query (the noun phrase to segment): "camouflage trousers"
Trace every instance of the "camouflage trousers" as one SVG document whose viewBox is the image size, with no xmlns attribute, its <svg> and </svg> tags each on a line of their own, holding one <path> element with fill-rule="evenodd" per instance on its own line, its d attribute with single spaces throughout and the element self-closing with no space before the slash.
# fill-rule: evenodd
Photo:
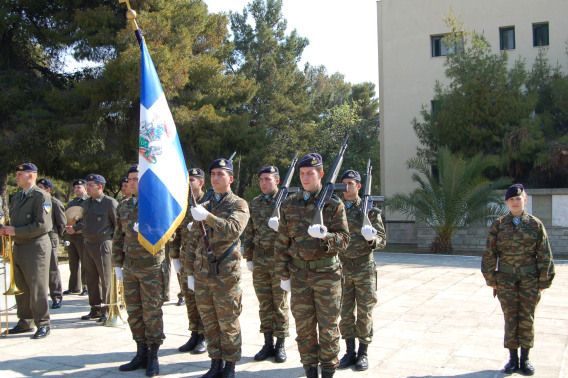
<svg viewBox="0 0 568 378">
<path fill-rule="evenodd" d="M 538 277 L 526 275 L 518 276 L 514 274 L 497 273 L 497 291 L 499 300 L 504 314 L 505 326 L 504 347 L 508 349 L 515 349 L 521 347 L 532 348 L 534 343 L 534 318 L 536 306 L 540 300 L 541 295 L 538 289 Z"/>
<path fill-rule="evenodd" d="M 180 286 L 185 300 L 185 302 L 189 324 L 188 330 L 192 332 L 196 331 L 200 334 L 204 334 L 204 327 L 198 310 L 196 301 L 195 292 L 188 289 L 187 284 L 187 276 L 182 269 L 180 274 L 181 280 Z"/>
<path fill-rule="evenodd" d="M 254 287 L 259 303 L 260 333 L 272 333 L 275 337 L 284 338 L 289 336 L 289 312 L 287 292 L 281 289 L 280 284 L 280 277 L 276 277 L 274 270 L 274 259 L 271 257 L 260 256 L 254 259 L 253 282 Z"/>
<path fill-rule="evenodd" d="M 242 292 L 240 286 L 240 274 L 219 274 L 215 276 L 208 276 L 206 271 L 195 275 L 195 295 L 197 306 L 203 322 L 207 344 L 208 355 L 212 359 L 221 359 L 231 362 L 238 362 L 241 358 L 241 347 L 242 343 L 240 323 L 238 319 L 242 310 Z"/>
<path fill-rule="evenodd" d="M 164 302 L 165 290 L 165 285 L 170 282 L 165 277 L 166 267 L 164 262 L 146 267 L 124 267 L 124 294 L 128 316 L 128 323 L 135 341 L 144 341 L 148 344 L 156 343 L 160 345 L 165 337 L 163 331 L 163 317 L 162 306 Z"/>
<path fill-rule="evenodd" d="M 344 279 L 341 318 L 339 325 L 340 332 L 343 339 L 347 339 L 358 338 L 361 343 L 371 344 L 373 336 L 373 324 L 372 315 L 373 309 L 377 302 L 376 281 L 377 283 L 376 270 L 376 264 L 374 260 L 366 262 L 362 265 L 355 266 L 350 263 L 350 259 L 342 259 L 343 263 L 343 275 Z"/>
<path fill-rule="evenodd" d="M 317 366 L 320 362 L 323 370 L 336 368 L 339 364 L 338 355 L 340 349 L 339 342 L 340 337 L 338 326 L 338 319 L 341 307 L 342 285 L 342 276 L 340 264 L 337 263 L 330 267 L 314 270 L 297 267 L 291 263 L 289 267 L 291 283 L 291 309 L 296 323 L 297 343 L 302 365 Z"/>
</svg>

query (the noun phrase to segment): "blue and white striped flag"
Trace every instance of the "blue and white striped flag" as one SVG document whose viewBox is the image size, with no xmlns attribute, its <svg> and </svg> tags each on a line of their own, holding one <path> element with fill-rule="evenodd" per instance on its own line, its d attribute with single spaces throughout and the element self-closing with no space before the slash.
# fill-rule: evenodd
<svg viewBox="0 0 568 378">
<path fill-rule="evenodd" d="M 187 210 L 188 186 L 188 174 L 183 154 L 173 118 L 170 111 L 154 65 L 142 38 L 140 125 L 139 150 L 139 241 L 151 254 L 156 254 L 170 238 L 183 219 Z"/>
</svg>

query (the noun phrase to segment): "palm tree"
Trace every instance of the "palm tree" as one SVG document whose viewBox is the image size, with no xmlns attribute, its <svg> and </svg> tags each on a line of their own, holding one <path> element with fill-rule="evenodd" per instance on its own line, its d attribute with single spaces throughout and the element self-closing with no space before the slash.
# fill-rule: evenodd
<svg viewBox="0 0 568 378">
<path fill-rule="evenodd" d="M 432 173 L 430 165 L 426 160 L 419 158 L 412 158 L 407 163 L 408 168 L 417 171 L 412 174 L 412 180 L 418 184 L 418 188 L 409 194 L 396 194 L 386 201 L 385 206 L 391 211 L 397 211 L 425 223 L 436 231 L 436 236 L 430 247 L 431 251 L 437 253 L 450 253 L 453 249 L 451 239 L 458 231 L 478 221 L 485 220 L 491 220 L 506 213 L 506 208 L 503 203 L 502 195 L 495 189 L 502 188 L 510 184 L 511 180 L 504 177 L 492 182 L 483 177 L 483 171 L 487 168 L 497 165 L 495 159 L 484 157 L 480 154 L 476 155 L 469 161 L 462 160 L 461 156 L 452 154 L 448 147 L 443 147 L 435 155 L 438 175 Z"/>
</svg>

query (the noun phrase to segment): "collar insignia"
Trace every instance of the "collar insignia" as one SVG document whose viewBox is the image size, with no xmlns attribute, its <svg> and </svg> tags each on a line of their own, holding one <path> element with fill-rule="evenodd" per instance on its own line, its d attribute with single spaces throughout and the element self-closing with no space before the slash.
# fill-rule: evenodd
<svg viewBox="0 0 568 378">
<path fill-rule="evenodd" d="M 519 217 L 513 217 L 513 222 L 515 226 L 518 226 L 521 222 L 521 218 Z"/>
<path fill-rule="evenodd" d="M 352 202 L 345 202 L 345 205 L 347 209 L 351 208 L 353 204 Z"/>
<path fill-rule="evenodd" d="M 265 194 L 264 197 L 265 200 L 268 200 L 270 198 L 270 194 Z"/>
<path fill-rule="evenodd" d="M 307 201 L 310 197 L 311 196 L 310 192 L 306 191 L 304 191 L 303 194 L 303 199 Z"/>
<path fill-rule="evenodd" d="M 215 199 L 218 203 L 221 199 L 221 194 L 215 193 L 214 196 Z"/>
</svg>

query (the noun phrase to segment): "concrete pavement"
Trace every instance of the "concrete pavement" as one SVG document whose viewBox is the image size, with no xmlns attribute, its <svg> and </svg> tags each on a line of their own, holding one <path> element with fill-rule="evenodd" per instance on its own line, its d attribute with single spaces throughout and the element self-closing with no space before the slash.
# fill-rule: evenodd
<svg viewBox="0 0 568 378">
<path fill-rule="evenodd" d="M 375 252 L 379 273 L 379 301 L 374 312 L 374 340 L 369 349 L 370 369 L 365 372 L 357 372 L 353 369 L 337 370 L 336 377 L 505 377 L 501 370 L 508 359 L 508 352 L 503 347 L 503 316 L 497 299 L 493 298 L 491 289 L 486 286 L 480 272 L 480 257 L 427 255 Z M 11 335 L 0 339 L 0 377 L 44 376 L 63 375 L 83 377 L 145 376 L 143 370 L 125 373 L 118 371 L 118 366 L 133 358 L 135 347 L 128 327 L 102 327 L 95 322 L 78 320 L 89 311 L 87 298 L 75 295 L 64 296 L 62 309 L 51 310 L 52 324 L 51 335 L 42 340 L 30 340 L 31 334 Z M 544 292 L 536 314 L 536 342 L 530 356 L 538 377 L 568 377 L 568 261 L 556 261 L 557 271 L 552 287 Z M 253 357 L 263 345 L 263 335 L 259 333 L 258 304 L 252 284 L 252 275 L 242 263 L 243 310 L 240 320 L 243 333 L 243 356 L 236 369 L 238 377 L 304 377 L 295 341 L 295 325 L 291 316 L 291 336 L 286 343 L 288 361 L 282 365 L 270 361 L 254 362 Z M 164 316 L 166 339 L 159 353 L 161 375 L 176 377 L 199 377 L 209 369 L 210 361 L 206 354 L 196 355 L 178 352 L 177 348 L 186 342 L 189 336 L 185 306 L 176 307 L 177 279 L 171 282 L 171 301 L 164 306 Z M 67 265 L 60 265 L 65 290 L 69 274 Z M 10 328 L 17 322 L 15 309 L 9 312 Z M 6 328 L 4 312 L 2 312 L 2 330 Z M 342 340 L 340 358 L 346 346 Z"/>
</svg>

